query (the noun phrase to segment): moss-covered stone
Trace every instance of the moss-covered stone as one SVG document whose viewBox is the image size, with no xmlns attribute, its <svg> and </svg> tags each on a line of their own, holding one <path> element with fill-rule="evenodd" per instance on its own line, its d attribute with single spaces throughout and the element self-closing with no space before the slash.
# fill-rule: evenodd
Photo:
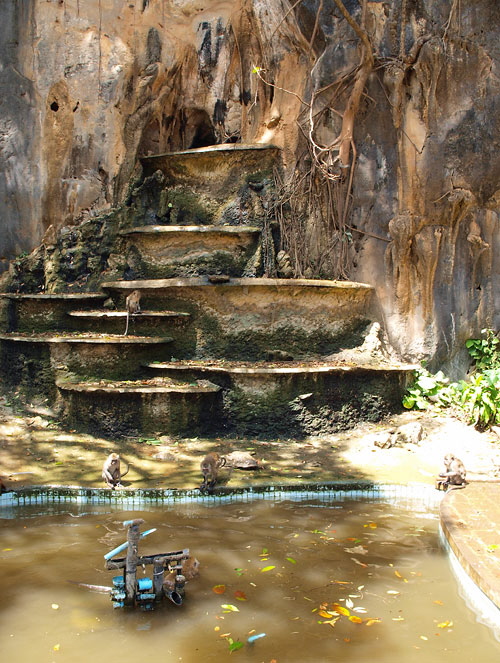
<svg viewBox="0 0 500 663">
<path fill-rule="evenodd" d="M 198 356 L 204 358 L 223 358 L 229 360 L 244 360 L 253 361 L 272 360 L 272 352 L 278 350 L 285 351 L 295 358 L 327 356 L 343 349 L 356 347 L 362 343 L 368 322 L 367 320 L 357 320 L 345 325 L 340 333 L 333 330 L 309 330 L 305 327 L 289 326 L 285 325 L 268 329 L 250 328 L 234 332 L 222 326 L 218 318 L 206 313 L 201 315 L 197 323 L 201 332 L 197 349 Z"/>
</svg>

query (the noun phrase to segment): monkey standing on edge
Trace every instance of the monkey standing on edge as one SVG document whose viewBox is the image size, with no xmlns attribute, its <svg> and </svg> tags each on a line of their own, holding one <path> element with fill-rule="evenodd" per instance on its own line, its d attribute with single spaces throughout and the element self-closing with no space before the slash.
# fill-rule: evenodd
<svg viewBox="0 0 500 663">
<path fill-rule="evenodd" d="M 121 475 L 120 456 L 116 453 L 111 453 L 104 462 L 103 467 L 102 476 L 108 486 L 112 489 L 117 487 L 121 487 L 121 478 L 127 474 L 129 470 L 129 466 L 127 466 L 127 470 Z"/>
<path fill-rule="evenodd" d="M 130 315 L 140 313 L 141 309 L 140 306 L 141 294 L 139 290 L 134 290 L 127 296 L 126 301 L 126 310 L 127 314 L 126 323 L 126 328 L 124 333 L 125 337 L 128 333 Z"/>
<path fill-rule="evenodd" d="M 446 454 L 444 458 L 445 471 L 439 474 L 439 476 L 436 480 L 436 487 L 439 491 L 441 489 L 446 491 L 463 488 L 467 485 L 466 476 L 466 470 L 463 462 L 452 454 Z"/>
<path fill-rule="evenodd" d="M 205 490 L 210 493 L 212 492 L 217 480 L 219 468 L 226 465 L 226 458 L 215 452 L 209 452 L 200 463 L 200 468 L 203 475 L 203 481 L 200 487 L 200 491 L 205 492 Z"/>
</svg>

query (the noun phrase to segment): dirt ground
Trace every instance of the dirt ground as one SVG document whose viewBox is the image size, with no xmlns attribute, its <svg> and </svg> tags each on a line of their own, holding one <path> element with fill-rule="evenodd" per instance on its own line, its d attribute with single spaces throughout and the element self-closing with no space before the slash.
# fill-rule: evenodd
<svg viewBox="0 0 500 663">
<path fill-rule="evenodd" d="M 200 460 L 207 451 L 214 450 L 224 454 L 233 451 L 247 451 L 262 463 L 262 469 L 254 471 L 222 468 L 221 482 L 232 488 L 256 485 L 284 485 L 341 480 L 368 480 L 396 483 L 418 482 L 433 483 L 436 475 L 442 468 L 442 457 L 450 451 L 463 460 L 470 480 L 497 479 L 500 474 L 500 436 L 496 430 L 481 433 L 454 418 L 422 413 L 406 412 L 389 418 L 377 424 L 364 424 L 348 432 L 302 440 L 282 439 L 263 441 L 252 439 L 228 439 L 174 438 L 160 434 L 155 438 L 108 440 L 66 429 L 53 419 L 49 411 L 14 407 L 7 397 L 0 397 L 0 476 L 7 488 L 15 489 L 22 486 L 49 485 L 104 487 L 101 472 L 103 461 L 111 451 L 117 451 L 131 468 L 123 481 L 125 490 L 139 488 L 168 489 L 195 488 L 202 482 L 199 467 Z M 420 424 L 422 439 L 389 448 L 382 448 L 376 444 L 388 438 L 388 433 L 407 423 Z"/>
</svg>

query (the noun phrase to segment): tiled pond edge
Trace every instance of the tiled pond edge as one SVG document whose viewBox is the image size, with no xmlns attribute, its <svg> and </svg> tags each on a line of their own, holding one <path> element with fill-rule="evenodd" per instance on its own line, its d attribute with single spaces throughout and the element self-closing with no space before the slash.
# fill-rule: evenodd
<svg viewBox="0 0 500 663">
<path fill-rule="evenodd" d="M 496 605 L 481 589 L 468 574 L 451 547 L 443 531 L 441 526 L 439 530 L 441 544 L 447 553 L 450 565 L 457 581 L 460 595 L 470 609 L 475 615 L 478 622 L 490 628 L 496 640 L 500 642 L 500 610 Z"/>
<path fill-rule="evenodd" d="M 191 503 L 219 504 L 241 502 L 249 502 L 257 499 L 302 501 L 307 499 L 344 501 L 351 500 L 385 501 L 396 504 L 409 501 L 412 509 L 419 511 L 435 510 L 444 496 L 426 484 L 376 484 L 372 482 L 363 482 L 341 481 L 334 483 L 267 486 L 233 489 L 221 488 L 212 495 L 202 495 L 198 489 L 174 489 L 114 490 L 73 486 L 35 486 L 22 488 L 0 495 L 0 516 L 8 517 L 7 511 L 22 506 L 59 504 L 106 505 L 130 510 L 142 508 Z"/>
</svg>

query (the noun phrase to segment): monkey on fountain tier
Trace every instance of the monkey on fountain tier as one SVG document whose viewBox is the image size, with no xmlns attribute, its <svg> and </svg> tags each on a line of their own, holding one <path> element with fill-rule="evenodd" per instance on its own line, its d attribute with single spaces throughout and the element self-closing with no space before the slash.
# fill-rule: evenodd
<svg viewBox="0 0 500 663">
<path fill-rule="evenodd" d="M 126 301 L 126 326 L 124 336 L 127 336 L 128 334 L 130 315 L 136 315 L 141 312 L 141 308 L 140 304 L 141 300 L 141 292 L 138 290 L 134 290 L 127 296 Z"/>
<path fill-rule="evenodd" d="M 199 563 L 196 558 L 190 557 L 189 549 L 159 554 L 140 556 L 138 552 L 138 541 L 157 530 L 154 528 L 141 533 L 139 527 L 145 521 L 142 519 L 124 521 L 124 526 L 128 528 L 127 541 L 105 555 L 105 565 L 107 570 L 123 569 L 123 573 L 113 578 L 113 587 L 110 592 L 114 607 L 138 607 L 144 610 L 153 610 L 155 605 L 167 598 L 178 606 L 183 603 L 185 590 L 185 582 L 197 576 L 199 572 Z M 147 565 L 153 565 L 153 577 L 137 578 L 137 567 L 143 567 Z M 127 555 L 123 558 L 114 558 L 117 554 L 127 548 Z"/>
</svg>

